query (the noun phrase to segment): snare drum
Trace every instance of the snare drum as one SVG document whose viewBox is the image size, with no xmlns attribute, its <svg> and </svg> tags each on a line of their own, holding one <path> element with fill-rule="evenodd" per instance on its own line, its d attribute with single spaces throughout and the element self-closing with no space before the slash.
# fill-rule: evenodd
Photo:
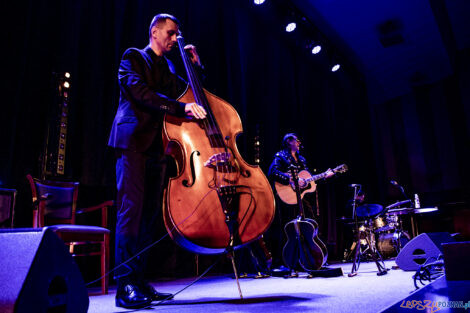
<svg viewBox="0 0 470 313">
<path fill-rule="evenodd" d="M 384 233 L 394 231 L 395 229 L 394 225 L 389 223 L 387 217 L 378 217 L 374 219 L 373 224 L 374 232 L 377 233 Z"/>
</svg>

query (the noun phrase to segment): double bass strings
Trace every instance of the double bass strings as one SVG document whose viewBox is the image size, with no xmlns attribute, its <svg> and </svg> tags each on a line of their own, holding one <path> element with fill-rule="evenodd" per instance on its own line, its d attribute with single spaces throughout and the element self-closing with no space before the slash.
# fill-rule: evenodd
<svg viewBox="0 0 470 313">
<path fill-rule="evenodd" d="M 187 54 L 184 49 L 184 40 L 182 36 L 178 36 L 177 39 L 179 48 L 193 93 L 196 103 L 204 107 L 207 113 L 206 118 L 202 122 L 206 131 L 209 141 L 212 147 L 223 147 L 222 153 L 216 153 L 216 168 L 217 172 L 228 173 L 229 169 L 227 162 L 225 162 L 223 153 L 228 153 L 227 147 L 224 142 L 220 130 L 210 107 L 205 96 L 203 88 L 195 70 Z"/>
</svg>

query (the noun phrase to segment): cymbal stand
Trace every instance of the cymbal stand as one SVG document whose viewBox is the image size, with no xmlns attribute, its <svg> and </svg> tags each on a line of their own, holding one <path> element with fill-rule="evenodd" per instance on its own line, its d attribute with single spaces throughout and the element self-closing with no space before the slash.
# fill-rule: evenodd
<svg viewBox="0 0 470 313">
<path fill-rule="evenodd" d="M 356 209 L 356 199 L 358 194 L 360 190 L 360 185 L 356 184 L 352 185 L 354 189 L 353 206 L 353 216 L 355 223 L 356 237 L 357 235 L 354 254 L 354 259 L 351 271 L 348 275 L 348 277 L 352 277 L 356 276 L 360 265 L 360 261 L 364 251 L 361 251 L 361 235 L 362 231 L 359 230 L 359 226 L 358 221 Z M 365 239 L 367 246 L 365 251 L 369 250 L 372 258 L 375 262 L 377 266 L 378 270 L 377 276 L 381 276 L 387 274 L 387 271 L 384 264 L 382 257 L 378 251 L 372 246 L 369 238 L 366 233 Z"/>
</svg>

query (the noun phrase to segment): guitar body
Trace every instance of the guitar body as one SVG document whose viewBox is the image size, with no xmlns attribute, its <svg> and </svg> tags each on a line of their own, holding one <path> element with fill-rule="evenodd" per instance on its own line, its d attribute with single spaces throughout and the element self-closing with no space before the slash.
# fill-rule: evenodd
<svg viewBox="0 0 470 313">
<path fill-rule="evenodd" d="M 326 246 L 318 237 L 318 225 L 316 221 L 312 219 L 298 218 L 287 223 L 284 228 L 286 235 L 288 239 L 283 249 L 283 258 L 285 265 L 291 269 L 295 269 L 298 264 L 307 271 L 318 270 L 326 263 L 327 257 L 327 250 Z"/>
<path fill-rule="evenodd" d="M 278 182 L 274 182 L 275 189 L 279 197 L 284 203 L 294 205 L 292 204 L 297 204 L 297 199 L 295 190 L 294 186 L 290 184 L 284 185 Z M 300 188 L 301 198 L 303 198 L 306 193 L 310 193 L 316 191 L 316 182 L 312 181 L 304 188 Z M 312 179 L 312 175 L 306 170 L 303 170 L 298 173 L 298 177 L 307 180 Z"/>
</svg>

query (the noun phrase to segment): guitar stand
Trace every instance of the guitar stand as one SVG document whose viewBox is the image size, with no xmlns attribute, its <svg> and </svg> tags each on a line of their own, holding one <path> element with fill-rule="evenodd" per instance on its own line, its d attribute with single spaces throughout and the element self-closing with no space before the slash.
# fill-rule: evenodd
<svg viewBox="0 0 470 313">
<path fill-rule="evenodd" d="M 308 271 L 308 275 L 307 277 L 308 279 L 316 277 L 321 277 L 325 278 L 332 277 L 339 277 L 344 275 L 343 271 L 341 267 L 335 268 L 334 268 L 323 267 L 318 270 L 314 270 Z"/>
</svg>

